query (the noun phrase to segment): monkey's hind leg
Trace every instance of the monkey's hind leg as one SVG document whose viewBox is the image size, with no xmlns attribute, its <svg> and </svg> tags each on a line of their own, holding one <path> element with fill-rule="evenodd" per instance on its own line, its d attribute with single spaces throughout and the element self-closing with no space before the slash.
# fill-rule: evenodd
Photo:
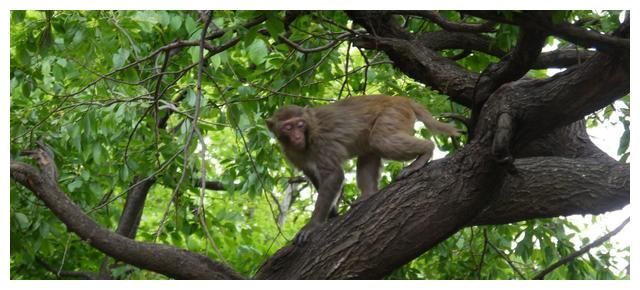
<svg viewBox="0 0 640 290">
<path fill-rule="evenodd" d="M 399 132 L 395 134 L 389 135 L 376 142 L 374 147 L 380 154 L 383 158 L 400 161 L 406 161 L 411 160 L 417 157 L 413 162 L 399 173 L 396 179 L 400 179 L 404 178 L 423 167 L 432 157 L 435 146 L 433 142 L 429 140 L 421 139 L 415 137 L 404 132 Z"/>
<path fill-rule="evenodd" d="M 413 161 L 410 165 L 406 167 L 397 175 L 396 180 L 403 179 L 408 176 L 425 166 L 425 165 L 431 158 L 433 154 L 433 148 L 435 147 L 433 143 L 429 140 L 421 140 L 428 142 L 431 149 L 428 150 L 428 151 L 421 155 L 419 155 L 417 159 Z"/>
</svg>

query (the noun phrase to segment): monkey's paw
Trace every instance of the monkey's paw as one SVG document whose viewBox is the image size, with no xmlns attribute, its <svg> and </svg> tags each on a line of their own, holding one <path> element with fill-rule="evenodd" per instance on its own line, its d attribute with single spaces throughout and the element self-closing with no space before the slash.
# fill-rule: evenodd
<svg viewBox="0 0 640 290">
<path fill-rule="evenodd" d="M 410 167 L 406 167 L 396 176 L 395 180 L 398 180 L 403 179 L 407 177 L 412 174 L 418 170 L 418 168 L 412 168 L 412 166 L 408 166 Z"/>
<path fill-rule="evenodd" d="M 294 245 L 301 246 L 310 240 L 311 237 L 313 233 L 317 228 L 317 225 L 311 224 L 313 223 L 308 223 L 310 224 L 305 225 L 296 235 L 293 242 Z"/>
<path fill-rule="evenodd" d="M 295 237 L 294 240 L 293 244 L 297 246 L 301 246 L 305 244 L 306 242 L 310 240 L 311 232 L 312 231 L 308 230 L 303 229 L 299 231 Z"/>
</svg>

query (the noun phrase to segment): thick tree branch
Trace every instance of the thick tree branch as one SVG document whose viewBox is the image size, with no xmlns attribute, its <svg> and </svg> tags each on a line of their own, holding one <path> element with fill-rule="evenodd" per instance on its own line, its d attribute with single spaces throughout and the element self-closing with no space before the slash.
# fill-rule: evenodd
<svg viewBox="0 0 640 290">
<path fill-rule="evenodd" d="M 292 246 L 283 248 L 270 259 L 259 271 L 256 277 L 262 279 L 378 279 L 423 253 L 467 224 L 485 205 L 492 196 L 483 192 L 496 192 L 495 184 L 501 184 L 502 174 L 495 174 L 501 171 L 493 161 L 489 152 L 476 143 L 467 145 L 450 158 L 436 160 L 427 165 L 428 169 L 394 182 L 376 194 L 368 198 L 342 216 L 332 219 L 312 234 L 309 242 L 302 247 Z M 471 170 L 475 167 L 486 170 Z"/>
<path fill-rule="evenodd" d="M 132 188 L 127 196 L 121 217 L 116 230 L 117 233 L 129 238 L 134 239 L 143 211 L 147 194 L 152 186 L 155 182 L 155 178 L 147 178 L 141 181 L 142 177 L 136 176 L 132 182 Z"/>
<path fill-rule="evenodd" d="M 365 27 L 370 34 L 359 37 L 354 41 L 354 45 L 361 48 L 374 49 L 384 51 L 399 69 L 409 76 L 421 82 L 431 86 L 445 94 L 449 95 L 452 100 L 463 105 L 471 107 L 474 88 L 477 75 L 462 68 L 454 61 L 441 56 L 434 51 L 427 48 L 420 41 L 414 40 L 395 23 L 387 19 L 378 17 L 376 13 L 349 11 L 349 13 L 354 20 Z"/>
<path fill-rule="evenodd" d="M 473 103 L 471 121 L 470 139 L 475 135 L 474 129 L 481 110 L 482 106 L 493 92 L 503 84 L 519 79 L 527 73 L 538 57 L 541 50 L 544 45 L 547 34 L 541 30 L 524 28 L 521 32 L 516 45 L 507 56 L 503 58 L 497 63 L 489 65 L 482 73 L 479 78 L 473 98 Z"/>
<path fill-rule="evenodd" d="M 69 230 L 75 233 L 92 246 L 110 256 L 124 262 L 141 268 L 146 269 L 178 279 L 241 279 L 242 277 L 234 271 L 226 266 L 211 260 L 207 257 L 184 250 L 169 246 L 157 244 L 138 242 L 110 231 L 98 225 L 90 218 L 59 189 L 58 185 L 48 178 L 32 166 L 22 162 L 12 160 L 10 168 L 11 176 L 14 180 L 20 183 L 36 194 L 61 221 L 66 224 Z"/>
<path fill-rule="evenodd" d="M 623 208 L 630 203 L 630 164 L 622 164 L 615 162 L 603 163 L 601 159 L 586 158 L 534 157 L 530 158 L 516 159 L 514 164 L 519 174 L 507 176 L 503 186 L 493 201 L 472 220 L 469 225 L 503 224 L 537 218 L 543 218 L 565 216 L 576 214 L 598 214 Z"/>
<path fill-rule="evenodd" d="M 557 78 L 529 81 L 519 80 L 504 84 L 491 95 L 483 108 L 477 138 L 448 158 L 432 161 L 416 174 L 404 179 L 395 181 L 342 216 L 329 221 L 314 233 L 305 247 L 291 246 L 283 248 L 264 264 L 257 274 L 257 278 L 318 279 L 379 278 L 428 250 L 460 229 L 480 221 L 495 223 L 518 221 L 524 219 L 584 213 L 598 213 L 619 208 L 629 203 L 629 166 L 604 161 L 595 154 L 593 159 L 570 159 L 554 157 L 537 157 L 515 160 L 516 175 L 507 175 L 503 167 L 498 164 L 491 149 L 495 135 L 495 124 L 499 117 L 504 121 L 503 140 L 499 147 L 508 150 L 527 148 L 526 142 L 553 134 L 552 130 L 583 118 L 587 107 L 594 110 L 599 107 L 593 103 L 609 101 L 628 90 L 628 72 L 619 61 L 599 54 L 565 73 L 574 77 L 553 83 Z M 396 64 L 415 78 L 428 84 L 444 85 L 448 82 L 457 89 L 446 88 L 446 92 L 461 93 L 455 97 L 464 96 L 464 81 L 457 83 L 438 78 L 439 73 L 451 76 L 449 69 L 460 70 L 414 40 L 382 12 L 366 12 L 348 11 L 350 17 L 365 28 L 371 35 L 363 37 L 364 45 L 385 51 Z M 569 118 L 564 119 L 560 116 L 562 105 L 549 115 L 550 107 L 531 113 L 525 105 L 529 102 L 540 103 L 533 106 L 542 106 L 562 97 L 559 91 L 571 95 L 570 90 L 576 90 L 581 95 L 576 106 L 583 115 L 573 112 Z M 587 89 L 576 86 L 586 86 L 595 66 L 604 67 L 609 76 Z M 547 86 L 547 90 L 558 90 L 549 100 L 545 91 L 539 90 L 532 94 L 531 89 Z M 511 143 L 512 136 L 520 136 L 523 128 L 532 137 Z M 517 58 L 530 64 L 536 51 Z M 503 208 L 518 205 L 502 212 L 497 209 L 489 210 L 495 204 Z M 527 153 L 544 152 L 547 148 L 531 148 Z M 577 183 L 590 184 L 590 189 L 573 185 Z M 571 133 L 569 126 L 555 134 Z M 469 73 L 463 72 L 466 81 L 474 80 Z M 516 66 L 515 71 L 521 74 L 525 66 Z M 543 117 L 549 118 L 546 124 L 539 125 Z M 541 127 L 534 133 L 530 132 L 535 125 Z M 567 190 L 572 186 L 580 192 Z M 554 207 L 561 203 L 565 208 Z M 552 190 L 557 183 L 559 190 Z"/>
<path fill-rule="evenodd" d="M 124 207 L 115 232 L 127 238 L 134 239 L 141 219 L 148 191 L 155 182 L 155 178 L 152 177 L 141 180 L 143 178 L 136 176 L 132 181 L 131 189 L 127 195 Z M 105 256 L 100 268 L 99 275 L 100 279 L 112 279 L 108 264 L 109 258 Z"/>
<path fill-rule="evenodd" d="M 501 111 L 513 115 L 517 132 L 514 136 L 515 142 L 511 146 L 521 146 L 554 128 L 560 127 L 582 119 L 586 115 L 604 107 L 629 93 L 630 81 L 630 75 L 627 65 L 619 59 L 606 54 L 598 53 L 583 64 L 572 67 L 547 79 L 527 80 L 521 80 L 504 85 L 496 91 L 485 107 L 489 111 Z M 494 124 L 490 117 L 486 119 L 481 131 L 493 128 Z M 492 112 L 482 112 L 488 114 Z"/>
<path fill-rule="evenodd" d="M 514 158 L 521 158 L 541 156 L 550 156 L 572 158 L 594 158 L 599 160 L 604 163 L 617 162 L 594 144 L 589 137 L 586 128 L 586 123 L 583 119 L 568 125 L 556 128 L 549 133 L 534 139 L 529 142 L 516 145 L 513 149 Z"/>
<path fill-rule="evenodd" d="M 572 49 L 566 48 L 568 49 L 558 49 L 553 51 L 542 53 L 539 56 L 536 62 L 532 67 L 532 69 L 560 68 L 564 68 L 579 64 L 580 64 L 596 54 L 596 51 L 584 50 L 580 50 L 576 48 Z"/>
<path fill-rule="evenodd" d="M 550 19 L 537 17 L 537 12 L 533 11 L 517 12 L 510 12 L 508 17 L 504 17 L 504 12 L 484 11 L 465 11 L 463 12 L 484 19 L 526 27 L 545 30 L 554 35 L 576 44 L 589 48 L 594 48 L 614 55 L 624 51 L 630 51 L 630 39 L 607 35 L 602 34 L 596 31 L 586 29 L 566 22 L 560 23 L 553 23 Z"/>
<path fill-rule="evenodd" d="M 497 57 L 501 57 L 506 56 L 507 52 L 499 48 L 496 44 L 494 39 L 486 35 L 473 33 L 463 32 L 433 31 L 435 32 L 426 32 L 417 36 L 417 40 L 421 42 L 424 46 L 437 51 L 445 49 L 458 49 L 478 51 Z"/>
<path fill-rule="evenodd" d="M 477 33 L 486 32 L 493 32 L 495 28 L 495 22 L 491 21 L 486 22 L 477 24 L 469 23 L 458 23 L 450 21 L 443 17 L 436 11 L 426 11 L 404 10 L 398 11 L 388 11 L 390 14 L 407 15 L 417 16 L 426 18 L 433 22 L 437 24 L 445 30 L 452 32 L 473 32 Z"/>
<path fill-rule="evenodd" d="M 629 165 L 602 164 L 597 160 L 541 157 L 516 160 L 515 164 L 519 171 L 519 176 L 508 176 L 501 188 L 495 188 L 492 194 L 475 185 L 476 178 L 469 178 L 471 172 L 479 173 L 473 168 L 487 168 L 458 153 L 449 160 L 442 159 L 431 162 L 419 177 L 396 181 L 342 216 L 334 219 L 313 235 L 309 244 L 302 247 L 291 246 L 283 248 L 263 266 L 256 276 L 261 279 L 345 279 L 382 278 L 392 270 L 419 255 L 464 226 L 483 224 L 501 224 L 535 218 L 581 214 L 595 214 L 618 209 L 629 203 Z M 483 204 L 483 200 L 490 202 L 479 214 L 462 225 L 457 224 L 472 216 L 475 206 Z M 460 168 L 455 164 L 470 162 Z M 471 149 L 468 144 L 462 151 Z M 484 176 L 482 180 L 492 177 Z"/>
<path fill-rule="evenodd" d="M 480 52 L 500 58 L 505 57 L 507 52 L 497 47 L 494 39 L 486 35 L 471 33 L 439 31 L 424 33 L 418 36 L 418 40 L 424 45 L 429 48 L 438 51 L 446 49 L 454 49 L 471 50 Z M 541 53 L 536 61 L 531 68 L 534 69 L 557 68 L 563 68 L 582 63 L 587 59 L 594 55 L 595 51 L 586 50 L 574 48 L 563 48 L 552 51 Z"/>
<path fill-rule="evenodd" d="M 545 43 L 546 35 L 543 31 L 530 29 L 524 29 L 519 35 L 518 41 L 515 47 L 511 50 L 507 56 L 503 58 L 497 63 L 491 65 L 483 71 L 478 82 L 474 99 L 475 104 L 482 104 L 495 89 L 505 83 L 521 78 L 530 68 L 536 61 L 541 50 Z"/>
</svg>

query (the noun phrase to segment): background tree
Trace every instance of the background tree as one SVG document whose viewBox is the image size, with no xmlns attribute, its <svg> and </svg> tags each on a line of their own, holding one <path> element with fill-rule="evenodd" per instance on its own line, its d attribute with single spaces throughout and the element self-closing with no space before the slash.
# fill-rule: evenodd
<svg viewBox="0 0 640 290">
<path fill-rule="evenodd" d="M 343 279 L 347 278 L 510 279 L 625 279 L 630 274 L 617 263 L 629 257 L 629 247 L 617 247 L 606 241 L 629 221 L 597 240 L 580 233 L 585 227 L 562 217 L 577 214 L 598 214 L 622 208 L 629 203 L 629 48 L 630 14 L 617 11 L 526 11 L 522 12 L 480 11 L 214 11 L 12 11 L 11 18 L 11 278 L 176 278 Z M 357 197 L 357 188 L 348 175 L 341 215 L 324 225 L 303 248 L 290 245 L 290 240 L 308 218 L 315 193 L 307 181 L 285 163 L 262 121 L 283 104 L 319 105 L 358 94 L 406 95 L 424 104 L 435 114 L 445 113 L 468 133 L 457 140 L 434 137 L 440 150 L 451 153 L 403 180 L 392 179 L 405 164 L 386 162 L 382 191 L 351 211 L 347 205 Z M 613 119 L 625 127 L 616 161 L 591 143 L 585 129 Z M 549 77 L 549 68 L 562 68 L 561 72 Z"/>
</svg>

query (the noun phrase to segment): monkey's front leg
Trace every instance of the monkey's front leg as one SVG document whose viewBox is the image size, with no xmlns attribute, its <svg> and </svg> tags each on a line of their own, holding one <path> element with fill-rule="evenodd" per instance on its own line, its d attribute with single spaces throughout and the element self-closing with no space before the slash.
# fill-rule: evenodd
<svg viewBox="0 0 640 290">
<path fill-rule="evenodd" d="M 342 169 L 338 167 L 324 174 L 320 174 L 320 176 L 318 191 L 318 195 L 314 210 L 311 219 L 298 233 L 294 239 L 294 244 L 301 245 L 308 241 L 312 232 L 325 222 L 327 220 L 332 207 L 337 201 L 339 197 L 344 176 Z"/>
</svg>

